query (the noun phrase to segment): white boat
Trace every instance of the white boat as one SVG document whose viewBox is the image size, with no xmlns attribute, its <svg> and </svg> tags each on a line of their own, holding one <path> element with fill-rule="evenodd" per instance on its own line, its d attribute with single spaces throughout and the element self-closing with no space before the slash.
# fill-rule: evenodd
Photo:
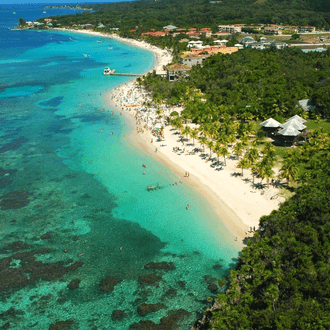
<svg viewBox="0 0 330 330">
<path fill-rule="evenodd" d="M 106 75 L 110 75 L 111 73 L 111 72 L 110 68 L 105 68 L 103 74 Z"/>
<path fill-rule="evenodd" d="M 46 13 L 46 11 L 43 11 L 43 13 Z"/>
<path fill-rule="evenodd" d="M 116 70 L 115 69 L 111 70 L 110 68 L 105 68 L 103 74 L 106 75 L 110 75 L 116 72 Z"/>
<path fill-rule="evenodd" d="M 84 57 L 90 57 L 90 55 L 88 54 L 83 54 Z"/>
<path fill-rule="evenodd" d="M 97 43 L 103 43 L 103 41 L 102 40 L 98 40 Z"/>
<path fill-rule="evenodd" d="M 108 49 L 113 49 L 113 47 L 108 47 Z"/>
<path fill-rule="evenodd" d="M 13 14 L 16 14 L 16 12 L 13 12 Z"/>
</svg>

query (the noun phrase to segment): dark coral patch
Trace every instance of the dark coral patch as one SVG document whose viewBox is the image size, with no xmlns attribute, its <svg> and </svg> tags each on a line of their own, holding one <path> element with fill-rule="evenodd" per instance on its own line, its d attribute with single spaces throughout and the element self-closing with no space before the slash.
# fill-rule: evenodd
<svg viewBox="0 0 330 330">
<path fill-rule="evenodd" d="M 30 193 L 24 190 L 16 190 L 18 191 L 11 192 L 6 194 L 2 196 L 0 204 L 1 208 L 1 210 L 18 209 L 24 207 L 29 204 L 29 200 L 28 198 L 30 194 Z"/>
<path fill-rule="evenodd" d="M 47 101 L 40 102 L 39 105 L 43 106 L 52 107 L 58 107 L 62 102 L 64 98 L 63 96 L 58 96 L 60 97 L 56 97 L 51 99 Z"/>
<path fill-rule="evenodd" d="M 12 179 L 7 177 L 7 176 L 12 174 L 18 171 L 16 170 L 18 169 L 12 170 L 7 170 L 0 167 L 0 189 L 2 189 L 11 184 L 13 180 Z"/>
<path fill-rule="evenodd" d="M 150 313 L 155 312 L 165 307 L 166 306 L 161 303 L 153 304 L 145 304 L 145 303 L 139 306 L 138 305 L 137 311 L 140 316 L 145 316 Z"/>
<path fill-rule="evenodd" d="M 113 291 L 115 286 L 123 280 L 121 279 L 117 279 L 117 278 L 113 276 L 110 276 L 102 280 L 100 284 L 99 283 L 100 289 L 104 292 L 111 292 Z"/>
<path fill-rule="evenodd" d="M 149 320 L 143 321 L 130 325 L 129 329 L 131 330 L 135 329 L 136 330 L 172 330 L 177 328 L 178 322 L 186 318 L 189 314 L 188 312 L 183 309 L 178 309 L 180 310 L 173 311 L 169 311 L 169 312 L 168 316 L 162 318 L 159 325 Z"/>
<path fill-rule="evenodd" d="M 10 244 L 9 245 L 2 248 L 0 250 L 1 253 L 8 253 L 10 251 L 17 251 L 23 249 L 29 249 L 30 247 L 21 241 L 17 241 Z"/>
<path fill-rule="evenodd" d="M 28 285 L 30 285 L 40 280 L 51 281 L 61 277 L 70 271 L 73 271 L 82 266 L 83 262 L 77 262 L 65 268 L 63 261 L 55 263 L 48 263 L 44 264 L 43 262 L 36 260 L 35 255 L 40 255 L 52 252 L 47 248 L 43 249 L 16 253 L 10 257 L 6 257 L 0 260 L 0 293 L 4 294 L 5 293 L 12 290 L 16 291 Z M 12 267 L 12 263 L 16 263 L 16 267 Z M 18 259 L 20 263 L 17 263 Z"/>
<path fill-rule="evenodd" d="M 0 178 L 0 189 L 2 189 L 6 187 L 12 183 L 12 180 L 8 178 Z"/>
<path fill-rule="evenodd" d="M 150 262 L 143 267 L 146 269 L 150 269 L 167 270 L 175 270 L 176 268 L 176 266 L 171 262 Z"/>
<path fill-rule="evenodd" d="M 58 321 L 54 324 L 51 324 L 49 328 L 49 330 L 69 330 L 71 329 L 74 322 L 73 320 L 68 320 L 64 321 Z"/>
<path fill-rule="evenodd" d="M 20 137 L 11 142 L 6 144 L 1 148 L 0 149 L 0 154 L 10 150 L 15 150 L 21 147 L 22 143 L 29 141 L 26 138 L 22 137 Z"/>
<path fill-rule="evenodd" d="M 74 279 L 66 286 L 71 290 L 73 290 L 78 289 L 81 281 L 80 279 Z"/>
<path fill-rule="evenodd" d="M 150 275 L 140 276 L 138 280 L 138 281 L 140 285 L 145 286 L 154 285 L 158 283 L 162 278 L 163 277 L 153 274 L 148 274 Z"/>
</svg>

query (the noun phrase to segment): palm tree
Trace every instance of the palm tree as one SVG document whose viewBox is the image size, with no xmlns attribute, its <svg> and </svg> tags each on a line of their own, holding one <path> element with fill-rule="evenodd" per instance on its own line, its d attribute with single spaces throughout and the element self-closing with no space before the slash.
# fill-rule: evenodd
<svg viewBox="0 0 330 330">
<path fill-rule="evenodd" d="M 212 140 L 211 140 L 207 142 L 207 145 L 210 150 L 210 154 L 209 158 L 213 157 L 212 156 L 212 149 L 214 146 L 214 144 Z"/>
<path fill-rule="evenodd" d="M 274 172 L 272 168 L 273 164 L 272 158 L 266 157 L 264 159 L 256 164 L 257 169 L 258 173 L 262 180 L 265 178 L 267 179 L 268 185 L 269 185 L 268 179 L 269 181 L 269 179 L 274 177 Z"/>
<path fill-rule="evenodd" d="M 257 149 L 255 148 L 251 148 L 251 150 L 250 148 L 246 154 L 246 157 L 250 164 L 253 165 L 254 165 L 255 161 L 259 159 L 259 154 Z"/>
<path fill-rule="evenodd" d="M 198 133 L 199 135 L 198 129 L 194 128 L 196 129 L 192 129 L 190 133 L 190 135 L 193 140 L 193 145 L 195 145 L 194 143 L 194 139 L 198 138 Z"/>
<path fill-rule="evenodd" d="M 217 142 L 214 148 L 214 152 L 216 153 L 218 158 L 218 163 L 219 161 L 219 156 L 221 152 L 221 144 Z"/>
<path fill-rule="evenodd" d="M 266 142 L 262 151 L 263 155 L 268 157 L 272 159 L 274 159 L 276 151 L 276 149 L 271 142 Z"/>
<path fill-rule="evenodd" d="M 185 126 L 183 130 L 182 129 L 182 134 L 185 134 L 186 136 L 187 141 L 188 139 L 188 135 L 190 134 L 191 130 L 189 126 Z"/>
<path fill-rule="evenodd" d="M 257 165 L 252 165 L 250 169 L 251 169 L 251 172 L 253 181 L 252 186 L 254 187 L 255 172 L 259 172 L 258 171 Z"/>
<path fill-rule="evenodd" d="M 204 147 L 207 143 L 207 138 L 204 136 L 203 135 L 200 139 L 200 144 L 202 145 L 203 149 L 203 154 L 204 152 Z"/>
<path fill-rule="evenodd" d="M 239 159 L 243 152 L 243 144 L 240 142 L 239 142 L 235 144 L 233 148 L 234 151 L 237 158 Z"/>
<path fill-rule="evenodd" d="M 181 130 L 181 129 L 183 126 L 180 118 L 175 118 L 172 123 L 172 126 L 176 128 L 177 130 Z"/>
<path fill-rule="evenodd" d="M 230 155 L 229 154 L 228 148 L 224 145 L 222 146 L 221 147 L 220 153 L 224 158 L 224 164 L 226 167 L 226 156 Z"/>
<path fill-rule="evenodd" d="M 297 176 L 299 169 L 296 163 L 297 162 L 295 162 L 291 160 L 286 160 L 288 161 L 285 161 L 281 169 L 280 170 L 280 178 L 284 178 L 287 180 L 287 184 L 289 184 L 290 181 L 294 181 L 297 177 Z"/>
<path fill-rule="evenodd" d="M 242 135 L 240 138 L 240 140 L 243 146 L 246 147 L 249 141 L 249 139 L 247 135 Z"/>
<path fill-rule="evenodd" d="M 245 169 L 249 168 L 249 164 L 248 160 L 244 157 L 243 157 L 238 164 L 238 168 L 239 166 L 242 170 L 242 177 L 243 175 L 243 169 Z"/>
<path fill-rule="evenodd" d="M 274 177 L 274 173 L 275 173 L 273 170 L 271 165 L 269 163 L 268 166 L 265 166 L 264 173 L 264 177 L 266 178 L 268 187 L 269 187 L 269 180 Z"/>
</svg>

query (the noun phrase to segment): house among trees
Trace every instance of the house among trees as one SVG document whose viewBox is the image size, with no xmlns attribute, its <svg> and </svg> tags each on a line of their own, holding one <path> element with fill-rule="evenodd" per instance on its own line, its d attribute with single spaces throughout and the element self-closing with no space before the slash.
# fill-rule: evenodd
<svg viewBox="0 0 330 330">
<path fill-rule="evenodd" d="M 242 31 L 242 27 L 239 25 L 220 25 L 218 26 L 218 30 L 219 32 L 236 33 L 240 33 Z"/>
<path fill-rule="evenodd" d="M 316 28 L 313 26 L 302 26 L 299 28 L 299 32 L 302 33 L 310 32 L 311 33 L 316 31 Z"/>
<path fill-rule="evenodd" d="M 168 65 L 167 68 L 167 79 L 170 81 L 177 81 L 182 78 L 185 78 L 189 76 L 189 72 L 191 69 L 191 67 L 187 65 L 179 63 L 174 63 L 176 64 Z"/>
<path fill-rule="evenodd" d="M 208 54 L 196 54 L 189 52 L 185 52 L 180 56 L 179 60 L 181 64 L 187 65 L 191 67 L 191 66 L 199 64 L 202 65 L 205 60 L 211 56 Z"/>
<path fill-rule="evenodd" d="M 272 118 L 270 118 L 260 124 L 265 132 L 267 136 L 274 134 L 281 125 L 281 123 Z"/>
<path fill-rule="evenodd" d="M 298 106 L 300 107 L 305 111 L 309 111 L 309 112 L 314 110 L 315 108 L 315 106 L 313 105 L 311 100 L 309 99 L 302 99 L 304 100 L 299 100 L 298 103 L 297 108 Z"/>
<path fill-rule="evenodd" d="M 178 27 L 171 25 L 166 25 L 168 26 L 164 26 L 163 29 L 166 30 L 174 30 L 178 29 Z"/>
<path fill-rule="evenodd" d="M 270 27 L 265 27 L 264 30 L 264 34 L 275 35 L 282 35 L 282 31 L 277 27 L 269 26 Z"/>
<path fill-rule="evenodd" d="M 307 121 L 297 115 L 296 115 L 286 120 L 285 124 L 282 124 L 272 118 L 270 118 L 260 124 L 263 128 L 267 135 L 268 136 L 272 136 L 278 143 L 286 145 L 288 143 L 291 145 L 298 136 L 302 136 L 305 140 L 308 134 L 304 134 L 306 126 L 303 124 Z"/>
</svg>

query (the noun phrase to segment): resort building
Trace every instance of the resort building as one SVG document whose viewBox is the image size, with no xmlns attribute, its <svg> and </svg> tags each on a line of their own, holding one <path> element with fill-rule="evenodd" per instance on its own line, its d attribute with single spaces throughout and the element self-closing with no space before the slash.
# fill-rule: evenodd
<svg viewBox="0 0 330 330">
<path fill-rule="evenodd" d="M 264 34 L 275 35 L 282 35 L 282 31 L 277 27 L 269 26 L 270 27 L 265 27 L 264 30 Z"/>
<path fill-rule="evenodd" d="M 170 81 L 177 81 L 182 78 L 185 78 L 189 76 L 189 72 L 191 69 L 191 67 L 190 66 L 178 63 L 174 64 L 167 66 L 167 79 Z"/>
<path fill-rule="evenodd" d="M 302 33 L 307 33 L 307 32 L 311 33 L 316 31 L 316 28 L 313 26 L 302 26 L 299 28 L 299 32 Z"/>
<path fill-rule="evenodd" d="M 163 29 L 166 30 L 174 30 L 178 29 L 178 27 L 171 25 L 166 25 L 168 26 L 164 26 Z"/>
<path fill-rule="evenodd" d="M 299 143 L 299 139 L 306 141 L 306 139 L 309 133 L 308 131 L 305 131 L 306 127 L 304 124 L 307 121 L 295 114 L 294 116 L 286 120 L 285 124 L 282 124 L 272 118 L 270 118 L 260 124 L 263 128 L 268 137 L 269 135 L 276 140 L 276 143 L 284 145 L 290 144 L 288 145 Z"/>
<path fill-rule="evenodd" d="M 198 64 L 202 65 L 205 60 L 211 55 L 207 54 L 194 54 L 190 52 L 185 52 L 185 54 L 182 54 L 179 59 L 180 63 L 186 65 L 187 65 L 190 67 Z"/>
<path fill-rule="evenodd" d="M 218 31 L 221 32 L 236 33 L 240 33 L 242 31 L 242 27 L 237 25 L 219 25 L 218 27 Z"/>
</svg>

